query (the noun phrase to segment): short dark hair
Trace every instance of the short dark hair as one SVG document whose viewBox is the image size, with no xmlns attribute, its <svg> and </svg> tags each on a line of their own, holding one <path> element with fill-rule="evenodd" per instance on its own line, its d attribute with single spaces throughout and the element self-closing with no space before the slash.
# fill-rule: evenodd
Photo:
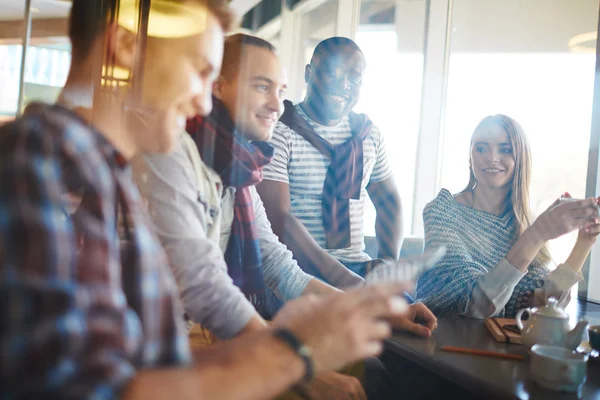
<svg viewBox="0 0 600 400">
<path fill-rule="evenodd" d="M 361 48 L 351 39 L 346 37 L 330 37 L 332 38 L 325 39 L 318 43 L 312 55 L 310 63 L 313 64 L 315 60 L 321 58 L 325 58 L 330 55 L 339 51 L 350 49 L 351 50 L 357 51 L 363 55 Z"/>
<path fill-rule="evenodd" d="M 68 34 L 72 45 L 72 54 L 74 59 L 82 59 L 88 56 L 96 38 L 105 32 L 107 22 L 112 15 L 116 15 L 118 0 L 73 0 L 72 8 L 70 13 Z M 228 4 L 229 0 L 166 0 L 180 3 L 193 2 L 205 5 L 217 19 L 225 32 L 229 32 L 234 26 L 236 22 L 236 17 L 233 11 Z"/>
<path fill-rule="evenodd" d="M 252 46 L 266 49 L 275 54 L 277 53 L 276 48 L 269 42 L 261 38 L 255 36 L 239 33 L 230 36 L 226 38 L 224 46 L 223 58 L 222 62 L 221 75 L 227 78 L 231 78 L 233 74 L 237 74 L 244 49 L 248 46 Z"/>
</svg>

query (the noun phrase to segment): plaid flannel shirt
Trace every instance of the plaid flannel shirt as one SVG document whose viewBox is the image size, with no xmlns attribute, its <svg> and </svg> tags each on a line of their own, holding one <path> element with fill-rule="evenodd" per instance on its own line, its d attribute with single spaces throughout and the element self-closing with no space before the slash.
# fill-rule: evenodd
<svg viewBox="0 0 600 400">
<path fill-rule="evenodd" d="M 3 398 L 114 398 L 139 369 L 185 364 L 191 361 L 188 342 L 182 323 L 183 312 L 177 297 L 177 291 L 161 248 L 150 229 L 136 189 L 130 179 L 129 168 L 117 151 L 100 135 L 70 111 L 59 106 L 37 105 L 29 108 L 24 117 L 0 129 L 0 385 Z M 77 212 L 69 216 L 65 194 L 81 189 L 85 194 Z M 119 241 L 117 215 L 125 215 L 127 242 Z"/>
</svg>

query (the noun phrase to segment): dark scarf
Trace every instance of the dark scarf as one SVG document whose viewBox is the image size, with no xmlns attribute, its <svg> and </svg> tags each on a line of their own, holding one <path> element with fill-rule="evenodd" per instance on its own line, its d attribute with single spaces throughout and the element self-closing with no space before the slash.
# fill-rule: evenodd
<svg viewBox="0 0 600 400">
<path fill-rule="evenodd" d="M 188 121 L 187 130 L 194 140 L 204 163 L 219 174 L 225 186 L 236 188 L 233 225 L 225 253 L 225 258 L 228 268 L 228 272 L 234 282 L 258 309 L 265 304 L 265 287 L 259 243 L 255 225 L 255 216 L 250 191 L 250 187 L 262 181 L 262 168 L 272 160 L 273 148 L 266 143 L 251 143 L 235 132 L 234 124 L 224 105 L 220 100 L 213 98 L 213 110 L 209 116 L 196 118 Z"/>
<path fill-rule="evenodd" d="M 352 133 L 352 137 L 342 144 L 333 145 L 316 133 L 310 125 L 297 111 L 294 105 L 289 101 L 285 101 L 285 112 L 279 120 L 300 135 L 318 150 L 322 154 L 331 160 L 324 183 L 322 202 L 322 212 L 327 242 L 327 249 L 338 249 L 350 247 L 351 243 L 350 211 L 349 207 L 350 199 L 360 199 L 361 188 L 363 176 L 363 141 L 370 132 L 373 124 L 365 114 L 349 113 L 349 120 Z"/>
</svg>

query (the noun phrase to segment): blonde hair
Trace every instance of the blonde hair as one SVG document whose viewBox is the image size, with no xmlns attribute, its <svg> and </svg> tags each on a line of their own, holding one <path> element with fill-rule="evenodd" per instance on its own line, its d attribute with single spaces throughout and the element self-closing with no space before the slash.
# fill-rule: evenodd
<svg viewBox="0 0 600 400">
<path fill-rule="evenodd" d="M 502 128 L 508 135 L 513 149 L 513 154 L 515 162 L 515 167 L 509 195 L 510 201 L 509 205 L 516 220 L 517 234 L 514 239 L 515 240 L 534 222 L 530 210 L 530 199 L 529 192 L 531 180 L 532 159 L 529 143 L 523 129 L 519 123 L 506 115 L 498 114 L 492 116 L 488 116 L 482 119 L 474 130 L 472 138 L 479 131 L 484 128 L 491 125 Z M 550 252 L 546 244 L 544 244 L 535 259 L 543 265 L 551 260 Z M 469 166 L 470 174 L 469 184 L 462 192 L 471 191 L 477 186 L 477 181 L 470 162 Z"/>
</svg>

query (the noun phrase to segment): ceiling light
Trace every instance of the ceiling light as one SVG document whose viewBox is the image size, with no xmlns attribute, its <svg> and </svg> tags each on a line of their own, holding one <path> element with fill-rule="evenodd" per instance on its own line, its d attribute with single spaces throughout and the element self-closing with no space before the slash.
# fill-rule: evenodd
<svg viewBox="0 0 600 400">
<path fill-rule="evenodd" d="M 152 37 L 169 38 L 185 37 L 195 35 L 203 32 L 206 28 L 208 13 L 206 6 L 192 3 L 183 4 L 172 0 L 151 0 L 150 7 L 147 35 Z M 118 23 L 125 28 L 135 33 L 138 28 L 139 10 L 138 1 L 134 0 L 120 0 L 119 16 Z"/>
<path fill-rule="evenodd" d="M 570 51 L 578 53 L 596 53 L 596 43 L 598 32 L 596 31 L 578 34 L 574 36 L 569 40 L 568 45 Z"/>
</svg>

